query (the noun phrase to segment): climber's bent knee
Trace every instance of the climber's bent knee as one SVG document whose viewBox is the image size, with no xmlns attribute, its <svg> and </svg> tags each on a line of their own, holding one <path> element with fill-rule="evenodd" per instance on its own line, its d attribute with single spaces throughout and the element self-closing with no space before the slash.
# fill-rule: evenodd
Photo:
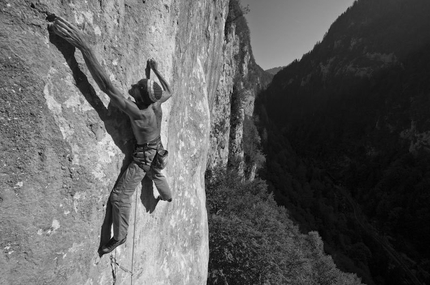
<svg viewBox="0 0 430 285">
<path fill-rule="evenodd" d="M 143 169 L 138 166 L 135 162 L 131 162 L 130 164 L 122 175 L 112 191 L 111 196 L 111 202 L 126 202 L 130 199 L 134 192 L 136 188 L 140 183 L 144 177 L 146 173 Z"/>
</svg>

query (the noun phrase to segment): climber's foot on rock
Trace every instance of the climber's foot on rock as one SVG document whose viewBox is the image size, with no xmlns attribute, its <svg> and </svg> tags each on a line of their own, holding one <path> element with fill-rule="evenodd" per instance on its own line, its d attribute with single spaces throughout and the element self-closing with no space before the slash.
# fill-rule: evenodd
<svg viewBox="0 0 430 285">
<path fill-rule="evenodd" d="M 161 201 L 159 200 L 163 201 L 172 202 L 172 198 L 167 199 L 163 199 L 160 194 L 157 198 L 157 200 Z"/>
<path fill-rule="evenodd" d="M 118 241 L 116 239 L 112 238 L 106 244 L 100 248 L 99 253 L 100 256 L 111 252 L 112 251 L 117 247 L 122 244 L 126 241 L 126 238 L 123 239 Z"/>
</svg>

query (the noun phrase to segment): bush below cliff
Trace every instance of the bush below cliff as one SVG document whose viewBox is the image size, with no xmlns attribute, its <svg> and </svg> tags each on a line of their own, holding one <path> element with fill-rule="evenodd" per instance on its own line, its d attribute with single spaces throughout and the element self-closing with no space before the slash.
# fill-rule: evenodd
<svg viewBox="0 0 430 285">
<path fill-rule="evenodd" d="M 342 285 L 353 284 L 361 284 L 360 279 L 354 275 L 344 273 L 337 269 L 331 257 L 325 254 L 323 248 L 323 243 L 317 232 L 311 232 L 302 235 L 290 218 L 285 208 L 277 206 L 272 195 L 268 194 L 266 183 L 259 179 L 249 182 L 242 182 L 241 177 L 234 173 L 218 173 L 217 178 L 206 185 L 209 222 L 209 233 L 210 251 L 208 284 L 238 284 L 242 285 L 275 284 L 293 284 L 297 285 L 322 284 Z"/>
</svg>

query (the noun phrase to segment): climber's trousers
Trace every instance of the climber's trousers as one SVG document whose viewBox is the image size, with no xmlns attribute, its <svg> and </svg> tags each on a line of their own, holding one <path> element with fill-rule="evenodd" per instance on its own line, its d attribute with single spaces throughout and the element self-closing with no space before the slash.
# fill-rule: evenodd
<svg viewBox="0 0 430 285">
<path fill-rule="evenodd" d="M 110 202 L 112 206 L 112 216 L 114 237 L 117 241 L 124 239 L 127 235 L 131 205 L 131 198 L 136 188 L 140 183 L 144 177 L 146 173 L 143 169 L 138 166 L 134 161 L 132 161 L 117 183 L 114 189 L 112 190 L 110 198 Z"/>
<path fill-rule="evenodd" d="M 150 173 L 150 177 L 154 182 L 156 187 L 159 192 L 162 199 L 167 200 L 172 198 L 170 188 L 164 175 L 158 170 L 151 167 L 145 166 L 141 169 L 135 161 L 132 161 L 126 170 L 122 175 L 118 181 L 110 196 L 110 202 L 112 206 L 112 215 L 114 238 L 117 240 L 123 240 L 127 235 L 129 223 L 129 219 L 131 208 L 131 198 L 136 188 L 145 176 L 148 170 Z M 147 168 L 147 171 L 143 170 Z"/>
</svg>

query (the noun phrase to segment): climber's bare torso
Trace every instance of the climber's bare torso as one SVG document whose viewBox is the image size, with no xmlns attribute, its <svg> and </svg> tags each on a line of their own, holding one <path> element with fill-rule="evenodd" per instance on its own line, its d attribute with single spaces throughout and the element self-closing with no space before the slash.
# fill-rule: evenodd
<svg viewBox="0 0 430 285">
<path fill-rule="evenodd" d="M 162 117 L 158 118 L 157 114 L 158 112 L 157 107 L 160 108 L 159 104 L 155 103 L 148 106 L 147 108 L 139 110 L 141 116 L 137 117 L 130 117 L 131 124 L 133 132 L 138 144 L 144 144 L 154 140 L 160 136 L 161 118 Z"/>
</svg>

